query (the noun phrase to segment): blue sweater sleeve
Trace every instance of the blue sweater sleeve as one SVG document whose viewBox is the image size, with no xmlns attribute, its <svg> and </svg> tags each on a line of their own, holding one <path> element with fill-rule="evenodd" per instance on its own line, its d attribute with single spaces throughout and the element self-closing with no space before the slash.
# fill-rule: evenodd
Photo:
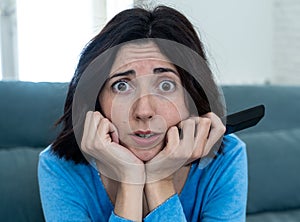
<svg viewBox="0 0 300 222">
<path fill-rule="evenodd" d="M 93 183 L 89 168 L 85 165 L 75 164 L 73 162 L 58 158 L 58 157 L 51 153 L 49 148 L 40 154 L 38 169 L 38 176 L 41 200 L 45 219 L 50 222 L 54 221 L 69 222 L 92 222 L 96 221 L 123 222 L 131 222 L 129 220 L 122 218 L 114 214 L 113 209 L 110 209 L 109 206 L 103 206 L 104 210 L 102 212 L 100 207 L 96 202 L 101 200 L 96 198 L 95 190 L 92 184 Z"/>
<path fill-rule="evenodd" d="M 109 219 L 109 222 L 130 222 L 132 221 L 121 217 L 117 215 L 113 212 L 112 213 Z"/>
<path fill-rule="evenodd" d="M 62 221 L 66 222 L 70 221 L 87 222 L 91 221 L 90 217 L 83 206 L 82 202 L 80 202 L 78 197 L 79 192 L 71 181 L 70 175 L 67 173 L 67 169 L 63 170 L 51 155 L 47 155 L 50 153 L 49 150 L 47 152 L 40 154 L 38 169 L 38 174 L 40 193 L 43 210 L 46 221 Z"/>
<path fill-rule="evenodd" d="M 168 199 L 163 203 L 152 211 L 144 218 L 144 222 L 167 221 L 186 222 L 186 220 L 183 209 L 181 203 L 177 194 L 175 194 Z"/>
<path fill-rule="evenodd" d="M 215 159 L 218 166 L 216 171 L 212 170 L 214 173 L 208 186 L 209 191 L 205 199 L 205 203 L 201 215 L 200 222 L 241 222 L 245 221 L 246 213 L 247 191 L 248 180 L 247 167 L 247 161 L 245 144 L 233 135 L 224 138 L 224 144 L 226 147 L 224 151 L 223 157 Z"/>
</svg>

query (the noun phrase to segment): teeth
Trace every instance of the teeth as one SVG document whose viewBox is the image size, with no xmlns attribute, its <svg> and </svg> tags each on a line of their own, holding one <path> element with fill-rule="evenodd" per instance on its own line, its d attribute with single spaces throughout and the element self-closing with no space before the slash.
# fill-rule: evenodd
<svg viewBox="0 0 300 222">
<path fill-rule="evenodd" d="M 155 134 L 138 134 L 136 135 L 142 138 L 149 138 Z"/>
</svg>

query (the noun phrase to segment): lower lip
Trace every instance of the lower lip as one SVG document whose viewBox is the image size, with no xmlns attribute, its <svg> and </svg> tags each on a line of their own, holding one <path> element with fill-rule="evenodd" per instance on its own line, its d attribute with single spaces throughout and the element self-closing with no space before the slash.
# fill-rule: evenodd
<svg viewBox="0 0 300 222">
<path fill-rule="evenodd" d="M 131 135 L 131 137 L 135 142 L 138 145 L 143 147 L 147 147 L 152 146 L 156 144 L 160 137 L 160 134 L 155 134 L 157 135 L 154 135 L 148 138 L 143 138 L 135 135 Z"/>
</svg>

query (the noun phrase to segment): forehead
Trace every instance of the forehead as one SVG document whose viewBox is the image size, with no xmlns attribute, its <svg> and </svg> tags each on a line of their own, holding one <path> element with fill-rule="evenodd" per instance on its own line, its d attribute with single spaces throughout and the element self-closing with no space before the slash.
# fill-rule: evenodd
<svg viewBox="0 0 300 222">
<path fill-rule="evenodd" d="M 144 43 L 129 43 L 121 47 L 117 54 L 111 70 L 114 72 L 114 70 L 118 70 L 120 68 L 136 62 L 145 62 L 149 61 L 153 62 L 154 61 L 157 63 L 166 63 L 170 64 L 171 63 L 169 59 L 164 55 L 163 55 L 158 47 L 155 43 L 151 42 L 148 42 Z"/>
</svg>

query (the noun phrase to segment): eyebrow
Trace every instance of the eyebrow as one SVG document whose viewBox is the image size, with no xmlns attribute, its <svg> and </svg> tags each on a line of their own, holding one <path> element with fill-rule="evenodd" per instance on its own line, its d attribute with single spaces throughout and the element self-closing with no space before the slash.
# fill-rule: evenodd
<svg viewBox="0 0 300 222">
<path fill-rule="evenodd" d="M 109 80 L 113 78 L 123 76 L 134 75 L 137 73 L 133 70 L 129 70 L 127 71 L 113 74 L 110 78 L 109 76 L 108 80 Z"/>
<path fill-rule="evenodd" d="M 133 70 L 129 70 L 127 71 L 113 74 L 112 76 L 107 79 L 110 80 L 113 78 L 122 76 L 135 75 L 136 75 L 136 72 Z M 153 71 L 154 74 L 159 74 L 167 72 L 171 72 L 175 74 L 176 75 L 178 75 L 178 73 L 174 70 L 170 68 L 166 68 L 158 67 L 160 68 L 155 68 Z"/>
<path fill-rule="evenodd" d="M 165 68 L 159 67 L 161 68 L 156 68 L 153 70 L 154 74 L 158 74 L 166 72 L 171 72 L 177 75 L 179 74 L 174 70 L 170 68 Z"/>
</svg>

